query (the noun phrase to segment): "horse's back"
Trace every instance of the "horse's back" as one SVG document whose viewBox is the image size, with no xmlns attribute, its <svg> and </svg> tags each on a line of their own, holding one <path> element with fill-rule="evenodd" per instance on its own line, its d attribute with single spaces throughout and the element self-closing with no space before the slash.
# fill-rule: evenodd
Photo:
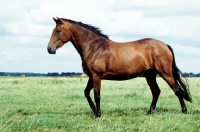
<svg viewBox="0 0 200 132">
<path fill-rule="evenodd" d="M 119 60 L 122 56 L 122 59 L 128 60 L 128 59 L 132 60 L 133 58 L 137 60 L 137 58 L 141 60 L 143 60 L 149 63 L 152 63 L 153 60 L 151 59 L 155 59 L 164 54 L 168 55 L 172 53 L 168 52 L 170 51 L 167 45 L 161 41 L 155 39 L 149 38 L 144 38 L 146 39 L 142 39 L 130 42 L 120 43 L 115 42 L 111 42 L 111 45 L 114 45 L 109 47 L 113 48 L 112 49 L 113 54 L 116 54 L 119 58 Z"/>
</svg>

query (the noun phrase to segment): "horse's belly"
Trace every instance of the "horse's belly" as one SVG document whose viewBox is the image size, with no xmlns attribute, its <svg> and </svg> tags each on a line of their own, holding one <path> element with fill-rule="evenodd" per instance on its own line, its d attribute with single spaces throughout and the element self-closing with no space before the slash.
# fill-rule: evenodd
<svg viewBox="0 0 200 132">
<path fill-rule="evenodd" d="M 131 63 L 130 63 L 125 65 L 119 65 L 121 64 L 114 66 L 110 67 L 106 70 L 105 71 L 102 75 L 103 80 L 104 79 L 113 80 L 125 80 L 137 77 L 139 76 L 146 71 L 146 70 L 152 68 L 144 63 L 136 64 L 132 64 L 132 66 Z"/>
<path fill-rule="evenodd" d="M 136 73 L 129 74 L 128 73 L 126 74 L 109 73 L 106 73 L 102 75 L 102 79 L 109 80 L 126 80 L 138 77 L 139 76 L 143 73 L 142 72 L 138 73 L 140 72 Z"/>
</svg>

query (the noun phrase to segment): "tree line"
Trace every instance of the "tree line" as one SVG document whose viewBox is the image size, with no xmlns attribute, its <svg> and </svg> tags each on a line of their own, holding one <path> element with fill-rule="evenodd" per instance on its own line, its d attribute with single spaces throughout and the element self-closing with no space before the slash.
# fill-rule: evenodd
<svg viewBox="0 0 200 132">
<path fill-rule="evenodd" d="M 56 72 L 40 73 L 36 73 L 22 72 L 0 72 L 0 76 L 17 76 L 15 77 L 19 76 L 34 77 L 38 77 L 53 76 L 63 77 L 66 76 L 72 76 L 70 77 L 74 76 L 78 76 L 82 75 L 82 73 L 68 72 L 64 72 L 60 73 Z"/>
<path fill-rule="evenodd" d="M 46 77 L 51 76 L 63 77 L 67 76 L 66 77 L 70 76 L 71 77 L 75 76 L 79 76 L 83 74 L 84 73 L 76 72 L 64 72 L 60 73 L 56 72 L 40 73 L 36 73 L 24 72 L 0 72 L 0 76 L 23 76 L 30 77 L 28 76 L 32 77 L 30 76 L 35 77 L 43 77 L 48 76 Z M 186 72 L 182 74 L 186 77 L 200 77 L 200 73 L 191 73 L 193 72 L 187 73 Z M 142 77 L 142 76 L 143 75 L 139 76 Z"/>
</svg>

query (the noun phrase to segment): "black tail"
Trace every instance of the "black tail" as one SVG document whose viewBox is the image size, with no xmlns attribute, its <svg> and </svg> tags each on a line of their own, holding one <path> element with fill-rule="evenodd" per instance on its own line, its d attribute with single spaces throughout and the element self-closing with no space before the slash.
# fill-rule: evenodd
<svg viewBox="0 0 200 132">
<path fill-rule="evenodd" d="M 173 51 L 173 50 L 168 44 L 168 47 L 172 53 L 173 57 L 173 61 L 172 68 L 173 75 L 175 82 L 178 87 L 178 91 L 185 100 L 192 102 L 192 98 L 190 93 L 188 84 L 187 83 L 187 79 L 183 74 L 178 68 L 176 65 L 175 59 Z M 182 79 L 183 77 L 185 80 L 184 82 Z"/>
</svg>

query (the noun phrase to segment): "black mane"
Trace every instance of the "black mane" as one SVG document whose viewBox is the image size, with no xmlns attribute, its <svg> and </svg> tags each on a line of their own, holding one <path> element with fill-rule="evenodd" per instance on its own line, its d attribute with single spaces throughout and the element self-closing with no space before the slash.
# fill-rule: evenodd
<svg viewBox="0 0 200 132">
<path fill-rule="evenodd" d="M 61 19 L 73 24 L 75 24 L 83 27 L 91 31 L 97 35 L 99 35 L 100 36 L 108 39 L 109 37 L 107 35 L 103 34 L 101 30 L 97 27 L 92 26 L 88 24 L 85 24 L 81 22 L 77 22 L 69 19 L 61 18 Z"/>
</svg>

